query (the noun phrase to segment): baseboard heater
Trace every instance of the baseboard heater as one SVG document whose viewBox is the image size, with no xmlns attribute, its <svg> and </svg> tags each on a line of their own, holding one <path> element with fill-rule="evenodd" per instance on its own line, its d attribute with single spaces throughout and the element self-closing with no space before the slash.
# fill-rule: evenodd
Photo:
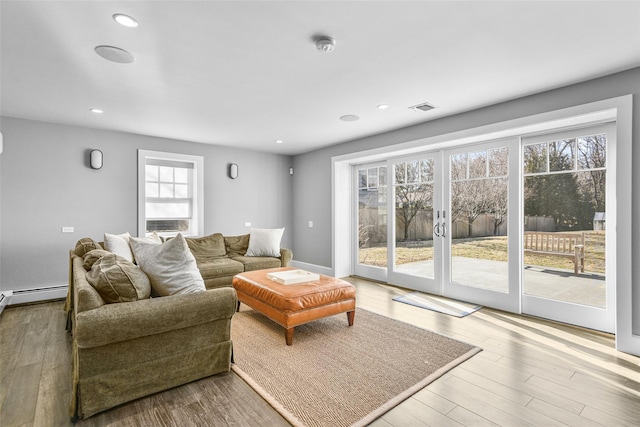
<svg viewBox="0 0 640 427">
<path fill-rule="evenodd" d="M 16 290 L 10 291 L 10 299 L 8 303 L 10 305 L 44 301 L 65 298 L 67 294 L 68 285 L 52 286 L 20 290 Z"/>
</svg>

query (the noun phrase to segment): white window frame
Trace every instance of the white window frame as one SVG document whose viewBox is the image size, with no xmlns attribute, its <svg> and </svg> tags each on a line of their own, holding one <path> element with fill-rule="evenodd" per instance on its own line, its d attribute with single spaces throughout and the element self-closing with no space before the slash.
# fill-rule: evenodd
<svg viewBox="0 0 640 427">
<path fill-rule="evenodd" d="M 193 200 L 191 210 L 191 226 L 189 232 L 181 232 L 186 236 L 200 236 L 204 234 L 204 158 L 201 156 L 164 152 L 146 150 L 138 149 L 138 236 L 142 237 L 146 235 L 146 176 L 145 171 L 148 158 L 152 159 L 188 163 L 193 164 Z M 179 232 L 165 232 L 160 234 L 164 236 L 174 236 Z"/>
</svg>

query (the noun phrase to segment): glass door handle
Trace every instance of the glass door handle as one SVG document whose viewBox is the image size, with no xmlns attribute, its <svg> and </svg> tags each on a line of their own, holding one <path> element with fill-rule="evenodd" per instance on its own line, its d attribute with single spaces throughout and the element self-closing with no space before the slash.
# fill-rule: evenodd
<svg viewBox="0 0 640 427">
<path fill-rule="evenodd" d="M 446 215 L 446 211 L 443 210 L 442 213 L 442 222 L 441 227 L 442 225 L 442 230 L 441 237 L 446 237 L 446 230 L 447 232 L 446 223 L 446 219 L 445 221 Z"/>
<path fill-rule="evenodd" d="M 433 233 L 436 237 L 441 237 L 440 230 L 440 223 L 436 223 L 434 226 Z"/>
</svg>

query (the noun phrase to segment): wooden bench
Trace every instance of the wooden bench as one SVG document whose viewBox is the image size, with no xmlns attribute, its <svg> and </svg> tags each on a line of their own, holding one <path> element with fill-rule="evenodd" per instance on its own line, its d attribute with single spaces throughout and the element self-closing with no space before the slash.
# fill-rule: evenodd
<svg viewBox="0 0 640 427">
<path fill-rule="evenodd" d="M 566 233 L 526 231 L 524 235 L 524 254 L 531 254 L 546 255 L 566 258 L 572 260 L 574 264 L 574 273 L 577 275 L 579 271 L 584 273 L 584 244 L 585 240 L 584 233 Z"/>
</svg>

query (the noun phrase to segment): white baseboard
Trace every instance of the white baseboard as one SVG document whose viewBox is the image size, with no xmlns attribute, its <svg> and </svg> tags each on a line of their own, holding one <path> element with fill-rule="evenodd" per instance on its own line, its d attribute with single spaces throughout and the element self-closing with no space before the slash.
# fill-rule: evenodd
<svg viewBox="0 0 640 427">
<path fill-rule="evenodd" d="M 30 303 L 65 298 L 67 294 L 68 285 L 64 285 L 43 287 L 41 288 L 7 291 L 3 291 L 3 293 L 10 292 L 11 294 L 8 304 L 10 305 Z"/>
<path fill-rule="evenodd" d="M 0 313 L 2 313 L 2 312 L 7 305 L 9 305 L 12 295 L 12 291 L 2 291 L 0 294 Z"/>
<path fill-rule="evenodd" d="M 328 267 L 320 266 L 313 264 L 306 263 L 294 260 L 291 261 L 291 266 L 308 271 L 315 273 L 329 276 L 333 276 L 333 269 Z"/>
</svg>

